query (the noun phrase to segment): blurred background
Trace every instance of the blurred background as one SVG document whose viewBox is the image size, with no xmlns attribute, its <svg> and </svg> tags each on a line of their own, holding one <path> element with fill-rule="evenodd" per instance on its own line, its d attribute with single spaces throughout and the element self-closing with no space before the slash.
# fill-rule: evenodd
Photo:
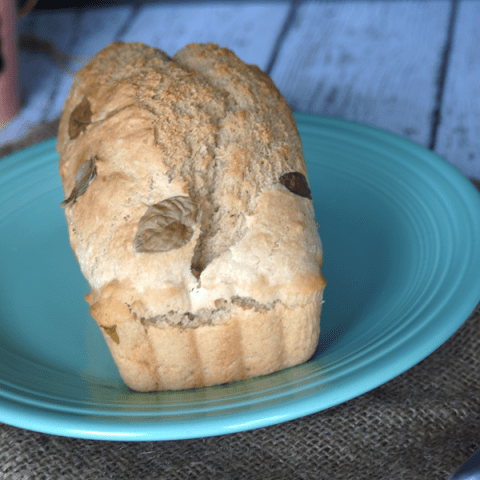
<svg viewBox="0 0 480 480">
<path fill-rule="evenodd" d="M 31 8 L 30 12 L 18 18 L 17 33 L 20 111 L 0 132 L 0 155 L 8 153 L 8 144 L 49 126 L 54 129 L 76 71 L 112 40 L 139 41 L 162 49 L 171 55 L 187 43 L 211 41 L 230 48 L 246 62 L 256 64 L 271 76 L 294 111 L 332 116 L 367 124 L 395 133 L 433 150 L 470 178 L 480 179 L 480 87 L 479 83 L 480 37 L 478 26 L 480 3 L 474 0 L 402 0 L 354 1 L 350 0 L 296 1 L 230 1 L 188 2 L 110 0 L 106 1 L 66 0 L 37 0 L 23 0 L 17 3 L 18 10 Z"/>
</svg>

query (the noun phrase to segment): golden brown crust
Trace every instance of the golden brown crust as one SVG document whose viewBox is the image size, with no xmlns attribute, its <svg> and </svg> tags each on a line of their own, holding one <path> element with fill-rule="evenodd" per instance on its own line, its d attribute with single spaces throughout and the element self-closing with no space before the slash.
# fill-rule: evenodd
<svg viewBox="0 0 480 480">
<path fill-rule="evenodd" d="M 87 299 L 126 384 L 141 391 L 211 385 L 264 374 L 305 361 L 312 355 L 318 340 L 320 310 L 325 283 L 320 270 L 323 254 L 314 214 L 300 140 L 292 112 L 270 78 L 257 67 L 245 64 L 229 50 L 213 44 L 188 45 L 170 58 L 162 51 L 138 43 L 128 44 L 115 42 L 97 54 L 76 76 L 62 113 L 57 146 L 65 197 L 71 200 L 65 208 L 71 244 L 82 270 L 92 289 Z"/>
</svg>

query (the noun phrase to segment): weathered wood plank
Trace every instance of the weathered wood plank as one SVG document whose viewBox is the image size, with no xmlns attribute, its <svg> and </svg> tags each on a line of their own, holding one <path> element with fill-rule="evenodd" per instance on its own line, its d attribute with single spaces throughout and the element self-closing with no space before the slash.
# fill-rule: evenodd
<svg viewBox="0 0 480 480">
<path fill-rule="evenodd" d="M 272 77 L 294 110 L 339 117 L 368 124 L 400 134 L 426 146 L 429 141 L 432 110 L 435 104 L 436 80 L 442 50 L 446 37 L 451 3 L 443 1 L 415 2 L 396 1 L 368 2 L 307 2 L 298 8 L 296 18 L 283 43 L 271 72 Z"/>
<path fill-rule="evenodd" d="M 153 5 L 144 7 L 133 23 L 120 40 L 125 41 L 139 41 L 162 49 L 171 55 L 188 43 L 195 42 L 214 42 L 231 49 L 241 58 L 248 63 L 255 63 L 261 68 L 266 68 L 274 45 L 289 11 L 290 2 L 276 2 L 257 3 L 249 2 L 229 2 L 224 4 L 206 3 L 189 3 L 177 5 Z"/>
<path fill-rule="evenodd" d="M 462 1 L 459 6 L 455 31 L 449 65 L 449 69 L 446 79 L 443 101 L 435 151 L 455 166 L 465 175 L 480 180 L 480 32 L 479 28 L 480 14 L 480 3 L 476 1 Z"/>
</svg>

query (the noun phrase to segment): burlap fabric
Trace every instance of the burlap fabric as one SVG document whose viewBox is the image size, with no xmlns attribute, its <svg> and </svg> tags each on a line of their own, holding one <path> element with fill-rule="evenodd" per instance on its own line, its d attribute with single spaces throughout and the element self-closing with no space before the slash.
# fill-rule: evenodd
<svg viewBox="0 0 480 480">
<path fill-rule="evenodd" d="M 0 479 L 75 479 L 140 479 L 260 479 L 419 480 L 446 480 L 453 470 L 480 448 L 480 304 L 463 326 L 445 344 L 419 364 L 395 379 L 357 398 L 325 411 L 279 425 L 231 435 L 190 440 L 161 442 L 112 442 L 72 439 L 38 433 L 0 424 Z M 55 135 L 58 122 L 38 126 L 21 141 L 0 148 L 0 157 Z"/>
</svg>

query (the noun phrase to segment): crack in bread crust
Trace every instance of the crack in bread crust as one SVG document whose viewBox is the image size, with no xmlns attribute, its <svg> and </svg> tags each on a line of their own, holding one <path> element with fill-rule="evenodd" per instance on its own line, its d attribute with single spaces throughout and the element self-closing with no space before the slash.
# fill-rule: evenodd
<svg viewBox="0 0 480 480">
<path fill-rule="evenodd" d="M 145 325 L 154 325 L 160 327 L 196 328 L 202 325 L 219 325 L 231 315 L 233 306 L 238 306 L 245 310 L 253 310 L 254 312 L 262 314 L 275 308 L 277 304 L 282 302 L 277 300 L 270 304 L 262 304 L 251 298 L 245 297 L 233 296 L 230 302 L 224 299 L 219 299 L 215 302 L 222 305 L 214 309 L 200 309 L 197 313 L 187 312 L 180 312 L 171 310 L 167 314 L 155 316 L 148 318 L 138 315 L 132 305 L 125 303 L 133 317 L 138 321 Z"/>
</svg>

